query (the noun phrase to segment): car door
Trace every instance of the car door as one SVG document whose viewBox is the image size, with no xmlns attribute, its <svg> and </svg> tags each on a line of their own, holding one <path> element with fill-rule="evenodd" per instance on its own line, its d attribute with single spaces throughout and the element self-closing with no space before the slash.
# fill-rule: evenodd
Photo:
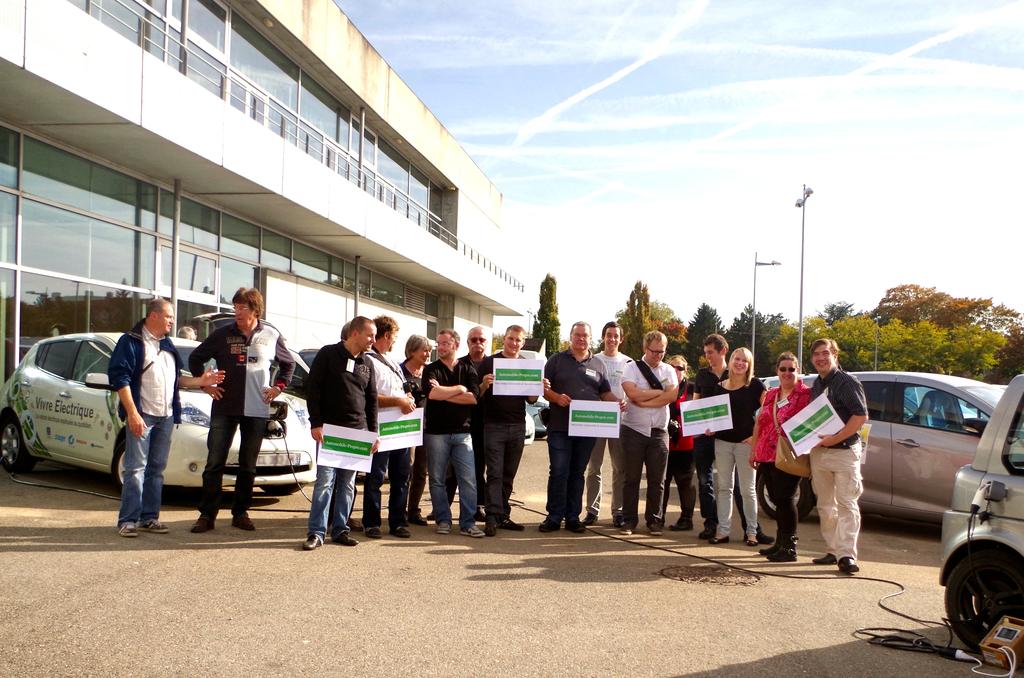
<svg viewBox="0 0 1024 678">
<path fill-rule="evenodd" d="M 58 459 L 68 457 L 67 437 L 71 432 L 64 411 L 70 396 L 67 379 L 73 368 L 79 342 L 72 339 L 45 342 L 37 351 L 34 366 L 26 366 L 21 375 L 21 388 L 25 397 L 26 409 L 21 415 L 23 432 L 33 428 L 38 440 L 48 455 Z"/>
<path fill-rule="evenodd" d="M 867 446 L 862 468 L 863 484 L 863 493 L 860 499 L 861 504 L 868 508 L 867 504 L 888 507 L 892 502 L 893 452 L 892 436 L 893 412 L 893 400 L 896 384 L 892 378 L 881 377 L 875 378 L 861 377 L 867 401 L 870 429 Z"/>
<path fill-rule="evenodd" d="M 68 455 L 86 465 L 97 466 L 104 470 L 109 468 L 112 458 L 115 437 L 114 422 L 116 415 L 116 394 L 106 390 L 87 387 L 85 383 L 87 375 L 91 373 L 106 374 L 112 350 L 103 340 L 96 338 L 81 341 L 67 385 L 67 426 L 69 433 L 65 443 Z"/>
<path fill-rule="evenodd" d="M 979 438 L 978 432 L 964 423 L 964 410 L 974 407 L 950 387 L 909 378 L 902 382 L 897 402 L 902 406 L 901 422 L 892 425 L 893 473 L 892 506 L 940 514 L 950 505 L 956 471 L 973 460 Z"/>
</svg>

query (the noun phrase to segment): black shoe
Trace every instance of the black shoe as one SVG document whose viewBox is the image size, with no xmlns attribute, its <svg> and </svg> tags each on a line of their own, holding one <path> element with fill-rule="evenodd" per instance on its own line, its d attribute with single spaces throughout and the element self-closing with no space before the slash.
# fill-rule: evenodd
<svg viewBox="0 0 1024 678">
<path fill-rule="evenodd" d="M 357 518 L 350 518 L 348 521 L 348 525 L 351 531 L 358 532 L 363 532 L 364 529 L 362 520 Z"/>
<path fill-rule="evenodd" d="M 411 537 L 411 533 L 409 529 L 405 526 L 399 526 L 389 530 L 389 533 L 393 536 L 400 538 L 406 539 Z"/>
<path fill-rule="evenodd" d="M 572 532 L 577 534 L 586 532 L 586 528 L 583 523 L 578 521 L 571 523 L 566 522 L 566 529 Z"/>
<path fill-rule="evenodd" d="M 585 526 L 591 526 L 597 523 L 598 517 L 596 514 L 588 512 L 582 523 Z"/>
<path fill-rule="evenodd" d="M 347 546 L 356 546 L 359 542 L 351 536 L 347 531 L 336 536 L 332 536 L 333 543 L 342 545 Z"/>
<path fill-rule="evenodd" d="M 842 572 L 848 574 L 853 574 L 859 571 L 859 567 L 854 559 L 850 557 L 843 557 L 838 560 L 838 569 Z"/>
<path fill-rule="evenodd" d="M 763 556 L 768 557 L 770 561 L 772 556 L 779 552 L 782 548 L 782 545 L 778 540 L 774 545 L 764 549 L 760 549 L 758 553 Z"/>
<path fill-rule="evenodd" d="M 767 556 L 767 560 L 771 562 L 797 562 L 797 556 L 795 548 L 788 547 L 784 547 L 772 554 Z"/>
<path fill-rule="evenodd" d="M 707 541 L 711 544 L 722 544 L 729 543 L 730 539 L 728 535 L 720 538 L 715 536 L 713 536 Z"/>
<path fill-rule="evenodd" d="M 484 531 L 485 536 L 490 537 L 496 536 L 497 532 L 497 521 L 493 518 L 488 518 L 485 524 Z"/>
<path fill-rule="evenodd" d="M 369 538 L 376 539 L 381 539 L 383 535 L 381 529 L 378 527 L 367 527 L 364 531 L 365 536 Z"/>
<path fill-rule="evenodd" d="M 612 525 L 616 528 L 621 528 L 624 524 L 624 520 L 622 515 L 618 514 L 613 516 L 613 520 Z"/>
<path fill-rule="evenodd" d="M 310 534 L 303 544 L 302 548 L 306 551 L 311 551 L 316 549 L 323 545 L 323 538 L 318 534 Z"/>
<path fill-rule="evenodd" d="M 811 563 L 818 565 L 833 565 L 837 564 L 837 559 L 835 555 L 830 553 L 828 553 L 823 556 L 818 558 L 812 559 Z"/>
<path fill-rule="evenodd" d="M 478 507 L 474 516 L 474 520 L 477 522 L 486 522 L 486 513 L 484 509 L 480 507 Z"/>
<path fill-rule="evenodd" d="M 758 527 L 756 534 L 756 542 L 759 544 L 770 545 L 775 543 L 775 538 L 770 536 L 766 534 Z"/>
<path fill-rule="evenodd" d="M 429 512 L 425 519 L 427 522 L 428 520 L 428 524 L 435 521 L 435 515 L 433 512 Z"/>
<path fill-rule="evenodd" d="M 559 524 L 546 520 L 544 520 L 538 527 L 539 531 L 543 533 L 548 533 L 557 531 L 561 529 Z"/>
<path fill-rule="evenodd" d="M 669 529 L 672 531 L 691 531 L 693 528 L 693 523 L 691 519 L 680 518 L 676 523 L 670 525 Z"/>
<path fill-rule="evenodd" d="M 408 522 L 414 525 L 423 526 L 428 526 L 428 521 L 422 517 L 422 514 L 418 512 L 414 513 L 410 513 L 408 516 Z"/>
<path fill-rule="evenodd" d="M 498 528 L 513 531 L 525 531 L 525 526 L 515 522 L 510 518 L 506 518 L 505 520 L 498 524 Z"/>
<path fill-rule="evenodd" d="M 712 527 L 707 527 L 698 534 L 698 538 L 704 540 L 710 540 L 715 537 L 716 526 L 710 526 Z"/>
</svg>

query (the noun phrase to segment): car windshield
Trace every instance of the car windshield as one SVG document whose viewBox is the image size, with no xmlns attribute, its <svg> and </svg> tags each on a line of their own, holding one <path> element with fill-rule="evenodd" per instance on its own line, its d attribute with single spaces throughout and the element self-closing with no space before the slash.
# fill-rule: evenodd
<svg viewBox="0 0 1024 678">
<path fill-rule="evenodd" d="M 964 387 L 964 390 L 979 398 L 989 405 L 992 411 L 994 410 L 1000 398 L 1006 389 L 1005 385 L 989 385 L 975 385 Z"/>
</svg>

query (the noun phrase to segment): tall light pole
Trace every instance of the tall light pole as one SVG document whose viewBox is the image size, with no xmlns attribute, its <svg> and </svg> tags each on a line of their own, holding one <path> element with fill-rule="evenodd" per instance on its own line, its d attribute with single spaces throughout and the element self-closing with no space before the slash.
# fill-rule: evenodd
<svg viewBox="0 0 1024 678">
<path fill-rule="evenodd" d="M 755 341 L 756 335 L 756 297 L 757 275 L 757 268 L 761 266 L 778 266 L 782 264 L 775 260 L 768 262 L 763 262 L 758 260 L 757 254 L 755 251 L 754 266 L 753 293 L 752 312 L 751 347 L 752 360 L 756 366 L 756 345 Z"/>
<path fill-rule="evenodd" d="M 799 309 L 798 332 L 798 367 L 802 373 L 803 367 L 802 357 L 803 345 L 803 304 L 804 282 L 804 254 L 805 232 L 805 208 L 808 198 L 813 194 L 813 190 L 805 184 L 803 187 L 803 193 L 801 198 L 796 201 L 796 207 L 801 208 L 801 236 L 800 269 Z"/>
</svg>

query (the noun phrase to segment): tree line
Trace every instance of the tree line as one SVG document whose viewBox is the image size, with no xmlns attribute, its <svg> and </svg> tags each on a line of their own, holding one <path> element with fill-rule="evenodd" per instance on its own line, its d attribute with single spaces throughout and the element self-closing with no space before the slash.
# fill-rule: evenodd
<svg viewBox="0 0 1024 678">
<path fill-rule="evenodd" d="M 957 375 L 1001 384 L 1024 371 L 1024 317 L 1017 311 L 987 298 L 954 297 L 933 287 L 905 284 L 889 289 L 873 310 L 856 310 L 853 304 L 842 301 L 828 304 L 819 312 L 804 318 L 804 356 L 810 356 L 810 343 L 823 335 L 835 339 L 841 348 L 840 363 L 845 370 L 913 371 Z M 641 356 L 643 334 L 658 329 L 668 337 L 668 354 L 683 354 L 693 370 L 703 362 L 703 338 L 715 332 L 724 335 L 731 347 L 750 346 L 753 309 L 748 304 L 727 327 L 714 307 L 702 302 L 688 322 L 681 319 L 667 304 L 651 299 L 646 284 L 638 280 L 614 318 L 624 327 L 625 340 L 619 350 L 632 357 Z M 798 323 L 785 318 L 783 314 L 756 313 L 755 366 L 757 376 L 772 376 L 775 356 L 786 350 L 797 353 Z M 549 273 L 541 287 L 540 305 L 532 336 L 546 336 L 549 355 L 562 346 L 558 323 L 555 279 Z"/>
</svg>

